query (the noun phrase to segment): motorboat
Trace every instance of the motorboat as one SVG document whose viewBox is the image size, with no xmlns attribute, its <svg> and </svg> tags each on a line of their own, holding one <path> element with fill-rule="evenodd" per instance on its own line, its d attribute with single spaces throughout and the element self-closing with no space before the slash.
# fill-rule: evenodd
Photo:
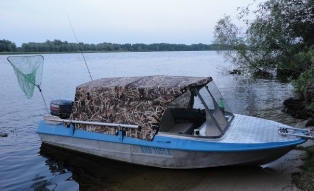
<svg viewBox="0 0 314 191">
<path fill-rule="evenodd" d="M 45 115 L 38 128 L 37 132 L 42 142 L 54 146 L 120 161 L 137 164 L 163 168 L 183 169 L 202 168 L 235 165 L 262 165 L 273 161 L 281 157 L 299 145 L 313 138 L 312 132 L 306 129 L 296 128 L 270 120 L 237 114 L 233 113 L 211 77 L 173 76 L 156 75 L 151 76 L 101 78 L 87 82 L 76 87 L 74 100 L 57 99 L 50 101 L 50 115 Z"/>
</svg>

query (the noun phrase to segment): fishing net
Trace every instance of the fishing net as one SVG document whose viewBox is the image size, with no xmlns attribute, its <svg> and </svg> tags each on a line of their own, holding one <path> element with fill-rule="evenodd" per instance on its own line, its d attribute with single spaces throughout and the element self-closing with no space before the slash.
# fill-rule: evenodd
<svg viewBox="0 0 314 191">
<path fill-rule="evenodd" d="M 33 56 L 11 56 L 7 58 L 7 59 L 13 67 L 15 74 L 17 77 L 20 88 L 22 89 L 28 99 L 30 99 L 33 95 L 35 86 L 38 87 L 40 92 L 41 92 L 40 86 L 41 84 L 42 79 L 43 67 L 44 57 L 40 55 L 37 55 Z"/>
</svg>

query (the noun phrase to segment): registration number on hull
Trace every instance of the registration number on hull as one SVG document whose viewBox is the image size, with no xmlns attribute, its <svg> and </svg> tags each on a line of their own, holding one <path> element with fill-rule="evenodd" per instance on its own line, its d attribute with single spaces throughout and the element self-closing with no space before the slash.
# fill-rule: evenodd
<svg viewBox="0 0 314 191">
<path fill-rule="evenodd" d="M 141 150 L 142 153 L 151 154 L 165 155 L 172 156 L 172 152 L 171 149 L 158 148 L 154 147 L 140 146 Z"/>
</svg>

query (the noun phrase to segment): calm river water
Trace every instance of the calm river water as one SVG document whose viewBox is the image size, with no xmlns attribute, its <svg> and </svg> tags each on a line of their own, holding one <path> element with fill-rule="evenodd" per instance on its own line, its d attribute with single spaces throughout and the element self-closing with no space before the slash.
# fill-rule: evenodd
<svg viewBox="0 0 314 191">
<path fill-rule="evenodd" d="M 125 190 L 188 190 L 197 183 L 197 179 L 206 176 L 210 180 L 215 181 L 215 174 L 224 177 L 224 173 L 242 171 L 246 169 L 234 167 L 191 170 L 167 170 L 122 163 L 58 149 L 42 144 L 35 131 L 46 110 L 39 92 L 36 88 L 32 99 L 27 99 L 19 86 L 15 75 L 6 55 L 0 55 L 0 132 L 8 133 L 8 137 L 0 137 L 0 190 Z M 230 68 L 229 64 L 224 62 L 223 57 L 215 52 L 206 51 L 202 52 L 159 52 L 137 53 L 96 53 L 84 54 L 93 79 L 117 76 L 172 75 L 197 76 L 211 76 L 234 112 L 249 115 L 270 119 L 294 126 L 295 120 L 281 112 L 283 100 L 291 96 L 291 86 L 268 79 L 258 80 L 254 85 L 236 79 L 221 68 Z M 47 105 L 51 99 L 62 98 L 74 99 L 75 87 L 90 80 L 86 67 L 81 54 L 45 54 L 43 77 L 41 86 Z M 258 168 L 258 173 L 262 170 Z"/>
</svg>

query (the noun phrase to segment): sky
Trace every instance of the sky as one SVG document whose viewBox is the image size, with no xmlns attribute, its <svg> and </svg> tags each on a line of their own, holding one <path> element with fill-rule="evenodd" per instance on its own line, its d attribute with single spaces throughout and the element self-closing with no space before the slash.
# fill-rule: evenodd
<svg viewBox="0 0 314 191">
<path fill-rule="evenodd" d="M 76 42 L 75 33 L 79 42 L 98 44 L 104 42 L 124 44 L 125 43 L 143 43 L 147 44 L 158 43 L 191 44 L 203 43 L 204 44 L 210 44 L 214 41 L 213 36 L 214 28 L 218 20 L 224 17 L 224 15 L 230 15 L 236 23 L 237 7 L 243 7 L 248 5 L 253 0 L 61 0 L 0 0 L 0 39 L 10 40 L 20 47 L 22 43 L 35 42 L 43 42 L 50 40 L 58 39 L 62 41 Z"/>
</svg>

